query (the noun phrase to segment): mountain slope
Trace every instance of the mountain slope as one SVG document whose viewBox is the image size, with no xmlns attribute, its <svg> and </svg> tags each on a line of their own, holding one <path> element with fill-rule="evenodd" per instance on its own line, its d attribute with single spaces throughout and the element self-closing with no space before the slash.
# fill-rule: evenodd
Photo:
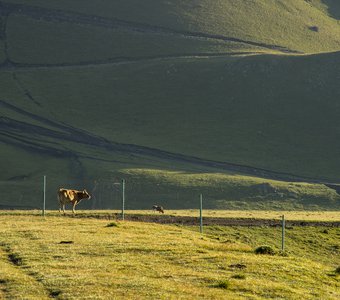
<svg viewBox="0 0 340 300">
<path fill-rule="evenodd" d="M 268 1 L 259 0 L 255 1 L 213 1 L 205 0 L 195 1 L 191 0 L 181 1 L 150 1 L 143 3 L 135 0 L 123 1 L 113 1 L 103 0 L 94 5 L 92 1 L 51 1 L 47 2 L 36 0 L 28 4 L 55 10 L 78 13 L 98 17 L 91 21 L 99 23 L 101 17 L 118 22 L 121 29 L 128 30 L 132 27 L 145 26 L 149 28 L 168 29 L 180 32 L 193 32 L 235 38 L 248 41 L 270 44 L 276 44 L 290 49 L 304 52 L 327 51 L 333 51 L 339 48 L 339 42 L 340 32 L 337 20 L 328 15 L 322 1 L 295 1 L 291 0 L 279 1 L 272 0 Z M 330 2 L 327 7 L 331 11 L 338 11 L 338 5 Z M 16 8 L 15 13 L 25 14 L 25 8 Z M 16 0 L 9 3 L 19 3 L 27 5 L 28 1 Z M 318 27 L 318 32 L 313 31 L 313 27 Z M 56 21 L 49 13 L 48 18 Z M 61 21 L 65 21 L 65 17 Z"/>
<path fill-rule="evenodd" d="M 335 207 L 339 205 L 333 190 L 316 185 L 298 193 L 291 191 L 288 183 L 282 183 L 281 191 L 277 188 L 250 188 L 249 193 L 241 193 L 244 175 L 252 176 L 248 187 L 259 184 L 256 177 L 272 186 L 270 179 L 316 183 L 339 182 L 339 158 L 340 68 L 340 27 L 337 18 L 337 5 L 329 1 L 214 1 L 151 1 L 141 3 L 134 1 L 101 1 L 94 6 L 92 1 L 30 1 L 0 1 L 2 55 L 0 67 L 1 147 L 2 187 L 13 191 L 11 199 L 24 205 L 27 198 L 23 190 L 29 189 L 30 198 L 39 191 L 38 178 L 47 173 L 51 179 L 51 198 L 59 185 L 89 186 L 96 188 L 95 180 L 135 176 L 144 184 L 153 178 L 145 169 L 163 169 L 159 184 L 164 185 L 166 190 L 184 188 L 183 193 L 199 194 L 200 173 L 224 173 L 225 187 L 221 190 L 218 184 L 208 192 L 214 196 L 209 205 L 214 208 L 219 200 L 250 200 L 259 196 L 261 201 L 291 201 Z M 179 187 L 176 173 L 166 172 L 170 169 L 198 174 L 183 187 Z M 142 186 L 133 192 L 136 206 L 151 202 Z M 318 189 L 322 195 L 318 201 L 311 189 Z M 229 184 L 232 173 L 240 184 Z M 107 206 L 109 199 L 104 199 L 98 208 Z M 168 193 L 169 205 L 176 203 Z"/>
<path fill-rule="evenodd" d="M 109 140 L 130 144 L 137 144 L 212 160 L 232 162 L 301 175 L 336 179 L 339 166 L 337 151 L 340 147 L 338 140 L 339 88 L 338 90 L 340 53 L 301 57 L 257 56 L 201 59 L 193 58 L 139 61 L 100 66 L 29 70 L 16 71 L 16 79 L 32 97 L 31 104 L 37 103 L 35 110 L 78 128 L 93 132 Z M 94 99 L 100 99 L 100 106 Z"/>
</svg>

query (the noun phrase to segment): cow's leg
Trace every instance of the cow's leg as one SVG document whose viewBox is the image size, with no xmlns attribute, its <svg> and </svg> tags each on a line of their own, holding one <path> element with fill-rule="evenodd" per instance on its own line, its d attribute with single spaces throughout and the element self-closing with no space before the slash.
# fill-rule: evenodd
<svg viewBox="0 0 340 300">
<path fill-rule="evenodd" d="M 75 207 L 77 203 L 78 202 L 74 202 L 73 205 L 72 212 L 75 213 Z"/>
<path fill-rule="evenodd" d="M 62 207 L 63 212 L 65 215 L 65 204 L 63 204 Z"/>
<path fill-rule="evenodd" d="M 59 201 L 59 210 L 60 214 L 63 209 L 63 213 L 65 208 L 63 202 L 61 201 Z"/>
</svg>

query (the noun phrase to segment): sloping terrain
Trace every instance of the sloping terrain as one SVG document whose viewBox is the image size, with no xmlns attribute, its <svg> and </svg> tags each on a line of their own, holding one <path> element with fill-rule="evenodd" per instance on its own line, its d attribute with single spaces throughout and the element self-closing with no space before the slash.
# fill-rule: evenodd
<svg viewBox="0 0 340 300">
<path fill-rule="evenodd" d="M 100 220 L 85 218 L 73 218 L 59 217 L 48 215 L 45 219 L 31 213 L 22 216 L 19 211 L 11 215 L 1 212 L 2 225 L 0 229 L 0 294 L 3 298 L 14 299 L 67 299 L 87 297 L 97 299 L 181 299 L 265 299 L 269 298 L 298 299 L 338 299 L 340 295 L 339 268 L 339 240 L 340 228 L 321 227 L 317 228 L 310 226 L 292 228 L 286 231 L 286 246 L 284 255 L 280 253 L 281 227 L 205 226 L 203 235 L 198 232 L 198 226 L 175 226 L 124 221 Z M 265 244 L 275 255 L 254 254 L 254 249 L 263 248 Z"/>
<path fill-rule="evenodd" d="M 2 188 L 10 191 L 8 200 L 2 200 L 3 205 L 38 206 L 40 199 L 31 199 L 40 192 L 39 178 L 48 173 L 51 204 L 57 186 L 87 186 L 95 192 L 95 180 L 127 177 L 138 185 L 138 191 L 131 188 L 130 194 L 136 206 L 145 206 L 157 199 L 157 194 L 148 182 L 154 178 L 145 169 L 163 169 L 157 184 L 164 185 L 167 192 L 163 194 L 169 206 L 191 207 L 191 198 L 205 188 L 200 183 L 201 174 L 223 173 L 225 182 L 221 190 L 210 180 L 211 207 L 223 206 L 221 200 L 284 201 L 334 207 L 339 207 L 339 197 L 334 190 L 319 184 L 339 182 L 340 114 L 340 45 L 339 6 L 333 1 L 207 1 L 113 1 L 102 0 L 93 5 L 92 1 L 17 1 L 0 1 L 0 62 L 1 152 L 0 161 L 3 171 L 0 178 Z M 251 188 L 262 182 L 272 186 L 271 179 L 288 181 L 305 181 L 311 184 L 307 190 L 292 192 L 287 182 L 280 190 Z M 183 186 L 177 182 L 178 174 L 167 169 L 197 174 Z M 102 199 L 98 208 L 109 206 L 109 199 Z M 172 199 L 177 189 L 185 199 Z M 244 178 L 250 182 L 248 192 L 244 193 Z M 235 176 L 237 183 L 230 184 L 230 176 Z M 314 194 L 315 186 L 319 191 L 319 197 Z"/>
</svg>

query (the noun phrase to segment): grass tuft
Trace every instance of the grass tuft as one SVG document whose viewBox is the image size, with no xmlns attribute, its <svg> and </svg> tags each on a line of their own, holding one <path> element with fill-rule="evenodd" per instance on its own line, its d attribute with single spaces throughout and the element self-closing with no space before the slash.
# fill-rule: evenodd
<svg viewBox="0 0 340 300">
<path fill-rule="evenodd" d="M 107 223 L 106 227 L 119 227 L 119 224 L 115 222 L 112 222 L 108 224 Z"/>
<path fill-rule="evenodd" d="M 19 254 L 15 253 L 10 253 L 8 256 L 9 259 L 14 265 L 19 266 L 23 265 L 23 261 Z"/>
<path fill-rule="evenodd" d="M 243 269 L 247 268 L 246 267 L 246 265 L 244 264 L 236 263 L 238 264 L 233 264 L 229 265 L 230 268 Z"/>
<path fill-rule="evenodd" d="M 229 289 L 230 287 L 230 282 L 227 280 L 222 280 L 215 284 L 214 287 L 224 289 Z"/>
<path fill-rule="evenodd" d="M 246 278 L 247 277 L 243 274 L 234 274 L 236 275 L 232 275 L 231 278 L 236 279 L 242 279 L 242 280 Z"/>
<path fill-rule="evenodd" d="M 276 253 L 274 249 L 272 247 L 268 246 L 264 245 L 266 246 L 260 246 L 256 248 L 254 252 L 256 253 L 254 254 L 260 254 L 271 255 L 275 255 Z"/>
<path fill-rule="evenodd" d="M 63 292 L 60 290 L 53 290 L 50 292 L 50 296 L 53 298 L 57 297 Z"/>
</svg>

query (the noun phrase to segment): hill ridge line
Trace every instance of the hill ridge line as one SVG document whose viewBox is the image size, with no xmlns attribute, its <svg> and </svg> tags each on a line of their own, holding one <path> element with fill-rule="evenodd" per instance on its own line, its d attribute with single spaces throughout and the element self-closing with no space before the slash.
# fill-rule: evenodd
<svg viewBox="0 0 340 300">
<path fill-rule="evenodd" d="M 264 48 L 272 50 L 276 50 L 285 53 L 303 53 L 297 50 L 293 50 L 283 46 L 273 44 L 269 44 L 240 39 L 235 37 L 227 37 L 223 35 L 216 34 L 212 34 L 201 32 L 178 30 L 165 27 L 116 19 L 111 19 L 103 17 L 72 12 L 29 5 L 8 3 L 0 0 L 0 15 L 7 15 L 14 14 L 25 15 L 35 19 L 49 21 L 66 22 L 71 23 L 93 25 L 101 27 L 126 30 L 135 32 L 159 34 L 177 35 L 190 38 L 206 39 L 210 39 L 233 42 L 241 43 Z"/>
<path fill-rule="evenodd" d="M 158 56 L 140 57 L 119 57 L 110 59 L 102 60 L 90 61 L 86 61 L 75 63 L 59 63 L 51 64 L 22 63 L 14 62 L 8 59 L 0 65 L 0 70 L 23 70 L 32 69 L 36 70 L 41 69 L 62 69 L 67 68 L 105 66 L 112 65 L 112 66 L 137 63 L 142 62 L 147 62 L 167 60 L 176 59 L 189 59 L 204 58 L 227 57 L 240 56 L 261 55 L 263 52 L 235 52 L 231 53 L 199 53 L 171 55 Z"/>
</svg>

